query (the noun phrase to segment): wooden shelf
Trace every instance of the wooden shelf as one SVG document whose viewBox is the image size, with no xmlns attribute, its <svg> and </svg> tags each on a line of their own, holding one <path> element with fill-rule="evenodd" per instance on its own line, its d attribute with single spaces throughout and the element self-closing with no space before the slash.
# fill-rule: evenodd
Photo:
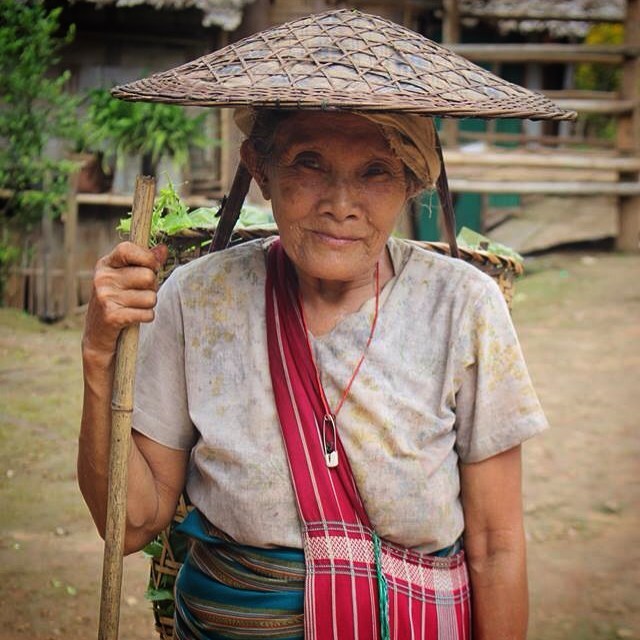
<svg viewBox="0 0 640 640">
<path fill-rule="evenodd" d="M 538 62 L 555 63 L 581 62 L 620 65 L 628 58 L 640 57 L 640 47 L 628 45 L 611 45 L 605 46 L 583 45 L 548 44 L 451 44 L 446 47 L 475 62 L 516 63 Z"/>
<path fill-rule="evenodd" d="M 77 193 L 77 203 L 81 205 L 114 206 L 112 207 L 131 207 L 133 203 L 133 194 L 97 193 Z M 207 198 L 196 195 L 193 195 L 182 198 L 189 207 L 214 207 L 219 205 L 219 200 Z"/>
<path fill-rule="evenodd" d="M 447 166 L 536 167 L 542 168 L 581 169 L 626 172 L 640 171 L 640 157 L 625 157 L 600 155 L 594 156 L 584 154 L 546 153 L 539 151 L 529 153 L 520 151 L 506 152 L 467 152 L 455 150 L 445 151 L 444 155 Z"/>
<path fill-rule="evenodd" d="M 527 144 L 544 145 L 552 147 L 565 146 L 573 146 L 609 149 L 615 148 L 615 142 L 603 138 L 587 137 L 589 138 L 567 136 L 537 135 L 530 135 L 523 133 L 511 133 L 489 132 L 484 131 L 478 132 L 461 130 L 458 134 L 459 140 L 472 141 L 483 141 L 490 145 L 500 142 L 506 142 L 522 144 Z"/>
<path fill-rule="evenodd" d="M 577 111 L 578 113 L 603 114 L 620 114 L 631 113 L 636 107 L 635 101 L 630 99 L 626 100 L 566 99 L 557 99 L 553 101 L 560 107 L 564 109 Z"/>
<path fill-rule="evenodd" d="M 640 196 L 640 182 L 621 182 L 613 183 L 591 182 L 553 182 L 515 181 L 511 182 L 503 181 L 491 181 L 457 178 L 452 178 L 448 181 L 451 192 L 501 194 L 526 194 L 580 196 L 607 195 L 626 196 Z"/>
<path fill-rule="evenodd" d="M 465 17 L 484 18 L 493 20 L 542 21 L 566 21 L 620 23 L 624 21 L 624 13 L 619 11 L 594 13 L 588 17 L 585 12 L 557 11 L 549 10 L 537 12 L 527 7 L 521 9 L 485 11 L 471 9 L 466 11 L 460 10 L 460 17 Z"/>
<path fill-rule="evenodd" d="M 615 100 L 620 99 L 620 93 L 615 91 L 603 91 L 589 90 L 569 89 L 555 90 L 543 89 L 539 91 L 550 99 L 555 100 L 567 99 L 568 100 Z"/>
</svg>

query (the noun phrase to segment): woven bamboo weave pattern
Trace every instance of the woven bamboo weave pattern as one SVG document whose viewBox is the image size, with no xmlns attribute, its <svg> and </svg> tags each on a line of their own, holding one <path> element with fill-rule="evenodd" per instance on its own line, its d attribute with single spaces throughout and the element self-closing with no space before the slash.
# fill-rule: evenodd
<svg viewBox="0 0 640 640">
<path fill-rule="evenodd" d="M 307 17 L 258 33 L 184 65 L 114 89 L 113 96 L 128 100 L 168 102 L 189 105 L 234 107 L 243 106 L 302 109 L 393 111 L 461 117 L 507 117 L 541 119 L 574 119 L 575 113 L 561 109 L 545 97 L 504 80 L 418 34 L 393 22 L 357 11 L 341 9 Z"/>
</svg>

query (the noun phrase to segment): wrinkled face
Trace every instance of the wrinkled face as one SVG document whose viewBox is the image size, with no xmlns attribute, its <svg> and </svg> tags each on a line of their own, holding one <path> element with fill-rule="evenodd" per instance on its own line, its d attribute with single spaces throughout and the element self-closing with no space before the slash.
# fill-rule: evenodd
<svg viewBox="0 0 640 640">
<path fill-rule="evenodd" d="M 348 282 L 365 276 L 370 277 L 409 195 L 404 165 L 389 147 L 386 140 L 376 125 L 358 115 L 300 112 L 278 124 L 272 157 L 261 169 L 252 170 L 266 198 L 271 200 L 283 247 L 298 270 L 313 278 Z M 248 165 L 256 165 L 255 158 Z"/>
</svg>

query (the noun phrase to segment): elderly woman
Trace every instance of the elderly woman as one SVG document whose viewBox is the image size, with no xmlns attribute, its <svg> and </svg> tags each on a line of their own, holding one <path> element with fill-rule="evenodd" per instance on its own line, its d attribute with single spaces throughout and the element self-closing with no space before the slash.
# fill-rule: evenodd
<svg viewBox="0 0 640 640">
<path fill-rule="evenodd" d="M 156 274 L 166 258 L 166 247 L 145 250 L 124 242 L 98 262 L 83 341 L 85 395 L 78 463 L 80 485 L 100 532 L 105 528 L 111 390 L 116 339 L 129 323 L 147 323 L 141 339 L 130 461 L 126 550 L 137 551 L 169 524 L 184 487 L 196 508 L 181 528 L 193 541 L 176 585 L 176 637 L 183 638 L 456 638 L 499 639 L 525 639 L 527 622 L 527 588 L 521 498 L 520 443 L 547 426 L 528 377 L 504 300 L 492 279 L 462 261 L 437 255 L 390 235 L 409 200 L 436 180 L 441 170 L 432 120 L 428 117 L 356 111 L 256 109 L 237 111 L 237 121 L 248 136 L 241 148 L 242 161 L 272 205 L 280 238 L 257 240 L 199 259 L 175 271 L 156 294 Z"/>
</svg>

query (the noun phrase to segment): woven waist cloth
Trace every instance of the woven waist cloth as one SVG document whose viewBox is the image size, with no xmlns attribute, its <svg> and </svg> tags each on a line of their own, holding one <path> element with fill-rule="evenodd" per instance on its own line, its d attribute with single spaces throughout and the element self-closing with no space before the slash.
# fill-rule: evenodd
<svg viewBox="0 0 640 640">
<path fill-rule="evenodd" d="M 264 549 L 240 545 L 224 538 L 197 510 L 193 510 L 177 530 L 190 537 L 190 550 L 178 577 L 175 598 L 176 607 L 175 636 L 176 640 L 233 640 L 255 638 L 270 638 L 276 640 L 302 640 L 304 636 L 304 593 L 306 573 L 305 556 L 301 550 L 288 548 Z M 392 592 L 407 593 L 408 589 L 422 593 L 423 604 L 416 608 L 416 618 L 425 622 L 425 638 L 449 637 L 437 634 L 438 623 L 427 615 L 428 608 L 437 602 L 448 607 L 461 601 L 461 593 L 456 594 L 451 591 L 456 573 L 464 572 L 464 565 L 460 561 L 460 540 L 453 545 L 428 555 L 421 555 L 423 563 L 418 570 L 415 564 L 404 562 L 405 550 L 386 548 L 383 561 L 389 577 L 397 573 L 410 579 L 392 583 Z M 356 559 L 358 539 L 366 540 L 366 532 L 351 531 L 351 550 L 346 553 L 338 547 L 343 536 L 331 535 L 331 527 L 323 526 L 309 532 L 310 546 L 317 552 L 312 563 L 316 574 L 329 576 L 333 572 L 350 571 Z M 376 570 L 374 557 L 355 562 L 362 576 L 375 580 Z M 432 587 L 426 590 L 418 585 L 425 582 Z M 325 561 L 327 557 L 334 557 L 333 566 Z M 334 546 L 329 552 L 327 544 Z"/>
</svg>

